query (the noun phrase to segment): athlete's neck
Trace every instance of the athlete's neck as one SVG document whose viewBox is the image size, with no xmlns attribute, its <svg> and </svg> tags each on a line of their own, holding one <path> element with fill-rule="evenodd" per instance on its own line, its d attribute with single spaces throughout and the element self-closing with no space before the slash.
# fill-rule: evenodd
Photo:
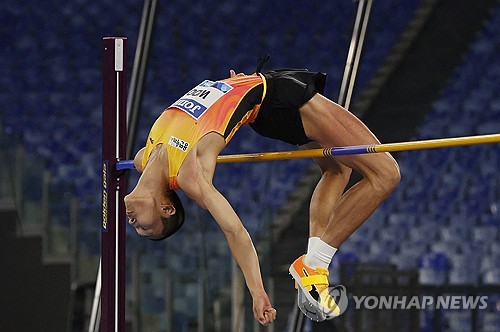
<svg viewBox="0 0 500 332">
<path fill-rule="evenodd" d="M 131 195 L 146 196 L 144 195 L 150 196 L 162 197 L 169 184 L 167 175 L 168 173 L 168 162 L 166 154 L 167 154 L 166 149 L 165 150 L 161 144 L 152 151 L 147 164 L 140 177 L 135 188 L 131 193 Z"/>
</svg>

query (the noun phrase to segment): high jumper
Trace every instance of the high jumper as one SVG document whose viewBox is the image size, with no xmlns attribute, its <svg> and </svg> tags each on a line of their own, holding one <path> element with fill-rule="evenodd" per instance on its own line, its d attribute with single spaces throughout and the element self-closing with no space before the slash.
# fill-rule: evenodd
<svg viewBox="0 0 500 332">
<path fill-rule="evenodd" d="M 209 211 L 224 233 L 233 256 L 243 272 L 247 286 L 253 299 L 254 316 L 263 326 L 272 323 L 276 317 L 276 311 L 272 306 L 263 285 L 258 258 L 252 241 L 242 222 L 227 200 L 214 186 L 212 181 L 219 154 L 241 126 L 248 124 L 260 135 L 280 140 L 307 149 L 380 143 L 372 132 L 354 115 L 323 95 L 326 77 L 323 73 L 291 69 L 260 72 L 261 63 L 252 75 L 237 74 L 231 69 L 229 78 L 215 81 L 205 80 L 163 111 L 152 127 L 145 146 L 135 156 L 134 165 L 141 174 L 136 187 L 124 198 L 129 222 L 139 235 L 155 240 L 163 239 L 175 233 L 184 223 L 184 210 L 175 190 L 181 190 L 201 207 Z M 372 213 L 390 194 L 399 182 L 400 175 L 397 163 L 387 152 L 368 155 L 347 155 L 328 158 L 313 158 L 323 172 L 310 201 L 310 233 L 307 253 L 294 261 L 290 268 L 290 272 L 304 294 L 314 308 L 330 317 L 338 315 L 338 307 L 328 291 L 328 267 L 337 249 Z M 344 193 L 353 169 L 363 174 L 364 178 Z"/>
</svg>

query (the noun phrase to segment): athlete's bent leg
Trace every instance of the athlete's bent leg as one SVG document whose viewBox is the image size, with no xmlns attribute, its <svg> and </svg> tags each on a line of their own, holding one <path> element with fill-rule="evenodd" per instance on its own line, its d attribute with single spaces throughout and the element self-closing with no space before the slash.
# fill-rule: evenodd
<svg viewBox="0 0 500 332">
<path fill-rule="evenodd" d="M 322 177 L 311 198 L 310 217 L 311 235 L 319 235 L 320 240 L 305 257 L 300 257 L 292 263 L 289 270 L 296 282 L 299 289 L 299 299 L 302 294 L 306 300 L 299 304 L 299 308 L 309 317 L 317 320 L 330 319 L 341 314 L 341 309 L 331 295 L 328 286 L 328 265 L 325 259 L 330 261 L 337 249 L 373 212 L 389 195 L 399 182 L 400 178 L 399 167 L 393 158 L 388 154 L 375 154 L 371 155 L 355 155 L 316 160 L 322 171 Z M 317 93 L 313 98 L 300 109 L 303 125 L 307 136 L 323 147 L 336 147 L 354 145 L 378 144 L 379 142 L 366 126 L 352 114 L 340 106 Z M 365 177 L 342 195 L 342 193 L 350 175 L 350 168 L 360 172 Z"/>
<path fill-rule="evenodd" d="M 331 211 L 311 211 L 311 214 L 319 216 L 329 212 L 328 224 L 320 237 L 323 241 L 336 248 L 340 246 L 375 210 L 390 194 L 399 182 L 400 178 L 399 168 L 395 160 L 387 153 L 376 153 L 378 154 L 341 156 L 335 157 L 336 161 L 359 172 L 365 177 L 341 196 Z M 370 130 L 357 118 L 353 114 L 321 95 L 317 94 L 300 109 L 302 119 L 307 136 L 323 147 L 335 147 L 355 145 L 376 144 L 380 143 Z M 332 185 L 331 196 L 335 196 L 339 190 L 336 185 Z M 318 198 L 318 203 L 310 207 L 319 210 L 323 208 Z M 322 187 L 318 194 L 327 189 Z M 329 208 L 332 204 L 329 200 Z M 317 224 L 322 225 L 322 221 Z"/>
<path fill-rule="evenodd" d="M 321 177 L 313 192 L 310 203 L 310 214 L 309 225 L 310 237 L 319 237 L 324 233 L 335 207 L 339 199 L 344 191 L 352 172 L 351 168 L 339 163 L 334 158 L 314 158 L 315 163 L 318 165 L 321 171 Z M 315 149 L 321 147 L 315 142 L 311 142 L 301 146 L 302 149 Z"/>
</svg>

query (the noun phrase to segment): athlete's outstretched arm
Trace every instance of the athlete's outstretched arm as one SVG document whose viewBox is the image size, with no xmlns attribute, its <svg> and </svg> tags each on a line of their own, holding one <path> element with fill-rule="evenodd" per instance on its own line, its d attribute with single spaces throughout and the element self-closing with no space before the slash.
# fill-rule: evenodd
<svg viewBox="0 0 500 332">
<path fill-rule="evenodd" d="M 208 210 L 217 222 L 224 233 L 232 254 L 242 271 L 248 288 L 253 298 L 253 309 L 255 318 L 263 325 L 267 325 L 273 322 L 276 316 L 276 311 L 272 306 L 263 285 L 258 257 L 252 241 L 247 231 L 234 210 L 225 198 L 212 184 L 212 179 L 215 168 L 216 155 L 212 158 L 191 160 L 185 160 L 183 167 L 184 168 L 177 178 L 179 186 L 187 195 L 198 203 L 202 207 Z M 204 150 L 205 154 L 210 147 Z"/>
<path fill-rule="evenodd" d="M 212 184 L 204 183 L 202 190 L 203 204 L 218 223 L 224 233 L 230 248 L 232 254 L 243 272 L 247 286 L 253 298 L 253 309 L 255 318 L 262 324 L 265 325 L 272 323 L 276 315 L 276 311 L 272 306 L 263 285 L 258 257 L 252 241 L 247 231 L 231 206 L 219 191 Z"/>
</svg>

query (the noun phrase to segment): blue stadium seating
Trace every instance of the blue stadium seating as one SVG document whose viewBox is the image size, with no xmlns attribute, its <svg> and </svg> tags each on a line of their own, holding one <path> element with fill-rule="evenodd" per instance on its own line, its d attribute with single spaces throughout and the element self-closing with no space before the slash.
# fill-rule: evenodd
<svg viewBox="0 0 500 332">
<path fill-rule="evenodd" d="M 444 318 L 446 329 L 446 331 L 455 332 L 464 331 L 464 327 L 468 326 L 472 326 L 472 315 L 470 310 L 460 309 L 462 310 L 448 310 L 444 312 Z"/>
<path fill-rule="evenodd" d="M 400 186 L 388 201 L 381 207 L 389 217 L 392 226 L 408 227 L 409 243 L 400 243 L 400 252 L 390 260 L 402 269 L 408 268 L 398 257 L 405 254 L 407 246 L 420 255 L 420 281 L 424 284 L 441 284 L 445 282 L 456 285 L 498 284 L 498 245 L 500 225 L 498 179 L 498 145 L 491 145 L 401 153 L 398 159 L 404 177 Z M 495 133 L 500 132 L 498 88 L 499 60 L 494 54 L 500 43 L 500 38 L 492 32 L 500 16 L 500 9 L 497 9 L 458 69 L 448 87 L 444 89 L 442 97 L 435 102 L 433 109 L 415 136 L 416 139 Z M 442 270 L 430 268 L 435 264 L 428 258 L 440 254 L 450 261 L 450 270 L 443 274 Z M 417 200 L 423 202 L 415 212 L 401 207 L 401 200 Z M 408 221 L 411 214 L 418 222 Z M 418 243 L 420 247 L 413 249 L 412 243 Z"/>
<path fill-rule="evenodd" d="M 77 0 L 61 4 L 53 0 L 43 2 L 25 1 L 4 3 L 0 12 L 0 41 L 0 122 L 3 132 L 18 139 L 29 154 L 43 159 L 52 174 L 51 187 L 54 223 L 67 228 L 67 196 L 76 195 L 80 198 L 79 238 L 81 250 L 87 255 L 99 254 L 99 239 L 100 169 L 100 38 L 107 35 L 125 35 L 129 37 L 129 64 L 132 64 L 141 10 L 140 2 L 129 0 L 121 2 L 106 0 L 95 2 Z M 160 4 L 149 68 L 138 137 L 143 140 L 156 116 L 179 95 L 202 79 L 226 77 L 229 67 L 246 72 L 254 70 L 257 58 L 269 52 L 272 56 L 268 67 L 305 67 L 328 72 L 327 95 L 335 100 L 344 66 L 355 12 L 353 1 L 311 1 L 305 7 L 292 2 L 258 0 L 244 3 L 223 0 L 217 2 L 205 1 L 194 6 L 181 1 Z M 500 152 L 498 145 L 453 150 L 445 149 L 403 153 L 398 156 L 404 178 L 394 195 L 342 246 L 342 252 L 349 252 L 360 260 L 392 261 L 401 269 L 418 268 L 418 259 L 437 249 L 447 251 L 453 264 L 456 255 L 486 254 L 480 263 L 480 275 L 463 281 L 462 269 L 469 268 L 457 260 L 447 276 L 451 283 L 472 282 L 496 283 L 498 273 L 493 265 L 500 252 L 498 242 L 500 181 L 497 177 Z M 499 132 L 500 102 L 498 87 L 500 64 L 494 53 L 499 44 L 498 25 L 500 14 L 498 9 L 482 32 L 415 137 L 417 139 Z M 303 173 L 312 163 L 306 160 L 250 165 L 225 165 L 216 173 L 216 184 L 238 211 L 253 237 L 265 236 L 270 222 Z M 356 89 L 357 93 L 365 87 L 411 17 L 420 1 L 375 0 Z M 184 230 L 173 237 L 169 249 L 172 267 L 184 281 L 178 291 L 193 296 L 192 281 L 185 277 L 198 269 L 196 258 L 199 226 L 209 218 L 197 210 L 193 203 L 182 197 L 189 215 Z M 210 295 L 212 300 L 227 282 L 229 252 L 214 222 L 208 222 L 206 251 L 212 254 L 207 262 L 217 273 Z M 287 145 L 260 138 L 246 127 L 228 146 L 225 153 L 290 149 Z M 129 230 L 128 250 L 154 252 L 155 258 L 144 262 L 145 267 L 159 274 L 165 269 L 157 268 L 164 255 L 164 247 L 146 244 Z M 164 287 L 156 278 L 151 278 L 151 285 L 144 289 L 144 304 L 148 311 L 157 312 L 165 305 L 158 295 Z M 35 189 L 26 188 L 26 197 L 35 199 L 41 195 Z M 177 308 L 177 317 L 188 317 L 192 312 Z M 187 330 L 185 320 L 179 319 L 178 330 Z M 485 327 L 499 324 L 485 318 Z M 244 20 L 235 13 L 244 13 Z"/>
<path fill-rule="evenodd" d="M 430 252 L 432 253 L 427 253 L 421 256 L 419 260 L 419 282 L 424 285 L 434 285 L 439 286 L 447 283 L 448 279 L 448 272 L 450 267 L 450 263 L 448 257 L 444 253 L 436 252 Z"/>
<path fill-rule="evenodd" d="M 500 284 L 500 268 L 496 267 L 498 268 L 493 268 L 488 270 L 484 272 L 482 282 L 486 285 L 496 285 Z"/>
<path fill-rule="evenodd" d="M 449 275 L 449 283 L 453 285 L 477 285 L 479 282 L 479 269 L 477 255 L 473 253 L 466 254 L 454 254 L 450 255 L 451 267 Z"/>
</svg>

